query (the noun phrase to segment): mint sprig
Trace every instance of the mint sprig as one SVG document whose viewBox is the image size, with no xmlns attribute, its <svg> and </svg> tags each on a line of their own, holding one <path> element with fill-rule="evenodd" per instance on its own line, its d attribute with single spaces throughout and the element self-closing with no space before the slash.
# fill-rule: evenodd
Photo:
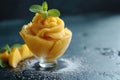
<svg viewBox="0 0 120 80">
<path fill-rule="evenodd" d="M 29 9 L 31 12 L 38 13 L 42 12 L 42 8 L 43 10 L 42 6 L 38 5 L 32 5 Z"/>
<path fill-rule="evenodd" d="M 48 11 L 48 16 L 59 17 L 57 16 L 61 14 L 60 13 L 59 10 L 55 9 L 51 9 L 49 10 Z M 56 14 L 55 15 L 55 13 L 56 13 Z"/>
<path fill-rule="evenodd" d="M 20 44 L 16 43 L 18 44 L 13 44 L 11 47 L 7 44 L 2 48 L 0 50 L 1 55 L 2 53 L 6 52 L 10 53 L 13 48 L 19 48 L 23 45 L 21 44 Z"/>
<path fill-rule="evenodd" d="M 6 43 L 5 48 L 4 46 L 1 50 L 0 48 L 0 53 L 2 53 L 6 52 L 10 53 L 11 49 L 9 45 L 7 44 Z"/>
<path fill-rule="evenodd" d="M 48 5 L 46 1 L 45 1 L 42 3 L 43 11 L 47 11 L 48 9 Z"/>
<path fill-rule="evenodd" d="M 11 47 L 11 49 L 16 48 L 21 48 L 22 44 L 16 43 L 18 44 L 13 44 Z"/>
<path fill-rule="evenodd" d="M 41 14 L 43 18 L 45 18 L 49 16 L 58 17 L 60 16 L 60 11 L 56 9 L 52 9 L 48 10 L 48 5 L 46 1 L 45 1 L 41 4 L 43 5 L 34 5 L 30 6 L 29 10 L 34 13 L 40 13 Z"/>
<path fill-rule="evenodd" d="M 5 68 L 7 65 L 1 58 L 0 60 L 0 66 L 1 68 Z"/>
</svg>

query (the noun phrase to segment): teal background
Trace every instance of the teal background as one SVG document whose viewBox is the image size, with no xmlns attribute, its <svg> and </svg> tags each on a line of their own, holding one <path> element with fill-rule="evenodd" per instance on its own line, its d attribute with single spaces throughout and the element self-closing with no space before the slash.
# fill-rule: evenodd
<svg viewBox="0 0 120 80">
<path fill-rule="evenodd" d="M 89 13 L 100 12 L 120 12 L 120 0 L 46 0 L 48 2 L 49 6 L 49 8 L 56 8 L 60 10 L 62 14 L 61 15 L 61 16 L 72 15 L 77 15 Z M 35 14 L 28 11 L 30 10 L 28 10 L 30 6 L 30 5 L 35 4 L 40 4 L 44 1 L 46 1 L 44 0 L 1 0 L 0 3 L 0 9 L 1 7 L 0 14 L 0 20 L 13 19 L 29 19 L 34 16 L 32 15 Z"/>
</svg>

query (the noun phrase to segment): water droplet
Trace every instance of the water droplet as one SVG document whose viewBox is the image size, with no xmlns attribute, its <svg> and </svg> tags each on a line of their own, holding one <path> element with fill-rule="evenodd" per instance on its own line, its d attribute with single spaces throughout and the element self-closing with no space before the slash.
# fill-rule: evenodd
<svg viewBox="0 0 120 80">
<path fill-rule="evenodd" d="M 83 35 L 82 33 L 83 37 L 87 37 L 88 35 L 88 33 L 83 33 Z"/>
<path fill-rule="evenodd" d="M 110 48 L 95 48 L 95 50 L 99 51 L 99 53 L 105 56 L 109 56 L 110 57 L 115 56 L 113 55 L 117 52 L 116 51 Z"/>
<path fill-rule="evenodd" d="M 118 51 L 118 56 L 120 56 L 120 51 Z"/>
<path fill-rule="evenodd" d="M 114 75 L 111 73 L 103 72 L 99 72 L 98 74 L 104 77 L 108 77 L 113 80 Z"/>
</svg>

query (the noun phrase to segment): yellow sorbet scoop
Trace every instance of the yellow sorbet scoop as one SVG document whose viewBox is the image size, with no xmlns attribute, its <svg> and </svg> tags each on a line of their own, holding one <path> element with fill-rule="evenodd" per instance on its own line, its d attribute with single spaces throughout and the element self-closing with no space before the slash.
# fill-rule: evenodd
<svg viewBox="0 0 120 80">
<path fill-rule="evenodd" d="M 52 9 L 48 10 L 48 5 L 46 1 L 45 1 L 41 4 L 43 5 L 33 5 L 28 9 L 32 12 L 36 13 L 36 14 L 33 19 L 32 22 L 28 23 L 28 24 L 23 26 L 21 32 L 20 30 L 20 34 L 24 41 L 28 46 L 31 51 L 32 51 L 34 55 L 40 59 L 40 63 L 39 65 L 43 68 L 55 67 L 56 63 L 56 59 L 64 54 L 64 53 L 68 47 L 71 41 L 72 36 L 72 32 L 69 29 L 65 28 L 64 22 L 63 20 L 59 18 L 60 14 L 60 11 L 56 9 Z"/>
<path fill-rule="evenodd" d="M 38 57 L 41 57 L 47 60 L 52 60 L 57 58 L 63 55 L 63 54 L 66 50 L 68 47 L 72 37 L 72 33 L 69 29 L 65 28 L 64 29 L 64 24 L 63 20 L 58 17 L 54 17 L 48 16 L 47 18 L 43 18 L 40 13 L 39 15 L 38 12 L 33 19 L 32 22 L 27 25 L 24 25 L 21 31 L 20 30 L 20 34 L 25 42 L 27 44 L 29 48 L 33 53 L 34 54 Z"/>
</svg>

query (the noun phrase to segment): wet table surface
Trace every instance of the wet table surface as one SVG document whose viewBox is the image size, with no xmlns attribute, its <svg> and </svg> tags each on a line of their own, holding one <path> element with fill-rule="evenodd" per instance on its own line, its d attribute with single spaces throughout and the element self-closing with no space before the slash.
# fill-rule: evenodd
<svg viewBox="0 0 120 80">
<path fill-rule="evenodd" d="M 14 69 L 7 67 L 4 69 L 0 68 L 0 80 L 120 80 L 120 15 L 118 14 L 114 14 L 102 13 L 100 14 L 89 14 L 77 16 L 69 16 L 62 18 L 65 22 L 67 27 L 72 30 L 73 34 L 72 41 L 69 47 L 65 53 L 62 57 L 58 59 L 58 64 L 56 68 L 50 69 L 43 71 L 36 65 L 38 61 L 34 59 L 30 59 L 28 62 L 27 60 L 22 63 L 28 65 L 22 66 L 20 70 L 18 65 L 18 68 Z M 0 47 L 4 46 L 7 42 L 8 44 L 19 43 L 23 43 L 23 42 L 18 32 L 20 31 L 22 25 L 26 23 L 28 23 L 28 21 L 20 20 L 11 20 L 9 21 L 1 21 L 0 24 Z"/>
</svg>

